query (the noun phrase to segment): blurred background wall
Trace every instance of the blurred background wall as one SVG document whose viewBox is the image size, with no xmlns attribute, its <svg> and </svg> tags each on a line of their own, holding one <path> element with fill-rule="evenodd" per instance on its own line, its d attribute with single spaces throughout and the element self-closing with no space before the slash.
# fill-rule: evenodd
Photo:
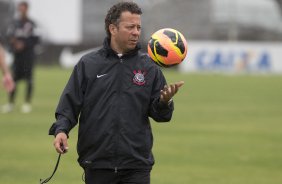
<svg viewBox="0 0 282 184">
<path fill-rule="evenodd" d="M 230 41 L 263 43 L 268 42 L 277 44 L 281 44 L 282 38 L 282 0 L 237 0 L 235 1 L 225 0 L 135 0 L 143 8 L 142 23 L 142 37 L 141 41 L 145 48 L 147 41 L 152 33 L 161 28 L 168 27 L 175 28 L 184 34 L 188 41 L 217 41 L 230 42 Z M 64 48 L 71 48 L 72 52 L 76 52 L 101 45 L 105 36 L 104 25 L 104 18 L 109 7 L 119 1 L 110 0 L 27 0 L 30 4 L 30 15 L 37 23 L 43 39 L 42 43 L 42 48 L 39 54 L 39 63 L 44 64 L 55 64 L 59 62 L 60 55 Z M 20 0 L 0 0 L 0 17 L 1 34 L 2 40 L 5 40 L 5 33 L 8 24 L 15 15 L 15 4 Z"/>
</svg>

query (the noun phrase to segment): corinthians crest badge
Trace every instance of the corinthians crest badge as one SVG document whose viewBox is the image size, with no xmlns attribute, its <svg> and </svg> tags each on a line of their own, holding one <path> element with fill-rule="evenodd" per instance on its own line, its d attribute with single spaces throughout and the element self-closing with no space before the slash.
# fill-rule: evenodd
<svg viewBox="0 0 282 184">
<path fill-rule="evenodd" d="M 144 85 L 146 83 L 145 78 L 145 76 L 146 72 L 142 72 L 141 70 L 136 71 L 135 69 L 133 72 L 135 74 L 133 78 L 133 82 L 136 84 L 140 86 Z"/>
</svg>

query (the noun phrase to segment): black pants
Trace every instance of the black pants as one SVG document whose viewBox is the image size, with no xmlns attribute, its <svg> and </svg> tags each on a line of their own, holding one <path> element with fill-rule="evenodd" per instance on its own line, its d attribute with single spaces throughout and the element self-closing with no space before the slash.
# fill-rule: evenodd
<svg viewBox="0 0 282 184">
<path fill-rule="evenodd" d="M 9 97 L 9 101 L 10 103 L 14 103 L 17 90 L 17 85 L 18 81 L 22 80 L 26 81 L 26 90 L 25 101 L 26 103 L 30 103 L 31 101 L 33 90 L 33 57 L 29 56 L 28 58 L 26 55 L 23 54 L 21 55 L 15 55 L 15 60 L 12 68 L 13 70 L 13 78 L 15 82 L 15 86 L 14 90 L 10 93 Z M 23 57 L 21 58 L 20 56 L 21 56 Z"/>
<path fill-rule="evenodd" d="M 26 90 L 25 101 L 26 103 L 30 103 L 31 101 L 33 89 L 33 83 L 32 78 L 28 78 L 26 79 L 22 79 L 26 81 Z M 13 91 L 9 94 L 9 103 L 14 103 L 15 101 L 15 97 L 17 89 L 17 84 L 19 80 L 15 80 L 15 87 Z"/>
<path fill-rule="evenodd" d="M 114 170 L 102 169 L 85 169 L 85 183 L 88 184 L 150 184 L 150 174 L 151 170 L 139 170 L 135 169 L 125 170 L 119 170 L 115 172 Z"/>
</svg>

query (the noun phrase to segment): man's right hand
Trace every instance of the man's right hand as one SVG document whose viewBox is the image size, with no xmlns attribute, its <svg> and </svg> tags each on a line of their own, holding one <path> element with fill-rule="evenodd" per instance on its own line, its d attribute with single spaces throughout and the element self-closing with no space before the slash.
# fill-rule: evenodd
<svg viewBox="0 0 282 184">
<path fill-rule="evenodd" d="M 61 132 L 57 134 L 54 141 L 54 146 L 57 152 L 63 154 L 67 152 L 68 150 L 67 135 L 65 133 Z"/>
<path fill-rule="evenodd" d="M 15 85 L 12 77 L 10 73 L 11 72 L 6 72 L 3 77 L 2 81 L 3 85 L 7 92 L 9 92 L 9 93 L 13 91 L 15 87 Z"/>
</svg>

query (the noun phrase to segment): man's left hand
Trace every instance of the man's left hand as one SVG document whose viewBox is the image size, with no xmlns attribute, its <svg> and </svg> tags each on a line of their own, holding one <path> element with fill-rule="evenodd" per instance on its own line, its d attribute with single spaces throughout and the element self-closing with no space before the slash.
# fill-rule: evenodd
<svg viewBox="0 0 282 184">
<path fill-rule="evenodd" d="M 166 104 L 168 103 L 170 99 L 172 99 L 173 96 L 177 93 L 179 89 L 184 83 L 184 81 L 179 81 L 181 82 L 177 82 L 169 85 L 165 85 L 164 89 L 162 91 L 161 89 L 160 96 L 160 101 Z"/>
</svg>

